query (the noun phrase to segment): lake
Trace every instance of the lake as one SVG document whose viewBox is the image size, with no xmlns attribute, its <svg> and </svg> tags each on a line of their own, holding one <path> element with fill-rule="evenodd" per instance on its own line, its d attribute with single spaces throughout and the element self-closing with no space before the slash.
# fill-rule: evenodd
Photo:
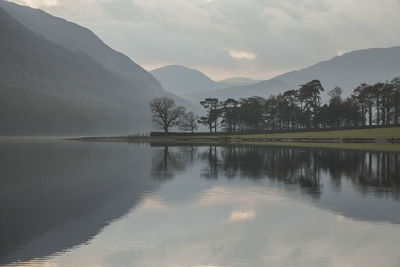
<svg viewBox="0 0 400 267">
<path fill-rule="evenodd" d="M 1 178 L 0 183 L 0 266 L 108 266 L 112 267 L 133 266 L 364 266 L 400 266 L 400 153 L 269 146 L 152 146 L 148 144 L 100 143 L 34 139 L 30 140 L 0 139 Z"/>
</svg>

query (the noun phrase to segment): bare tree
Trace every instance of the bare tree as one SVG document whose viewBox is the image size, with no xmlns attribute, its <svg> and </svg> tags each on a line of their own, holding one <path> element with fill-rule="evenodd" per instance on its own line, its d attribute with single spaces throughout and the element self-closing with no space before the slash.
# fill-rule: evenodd
<svg viewBox="0 0 400 267">
<path fill-rule="evenodd" d="M 185 113 L 185 107 L 176 107 L 175 101 L 173 99 L 166 97 L 160 97 L 154 99 L 150 102 L 150 106 L 152 113 L 152 120 L 155 126 L 163 129 L 167 134 L 170 127 L 179 126 L 180 119 Z"/>
<path fill-rule="evenodd" d="M 198 122 L 199 117 L 192 112 L 190 112 L 185 114 L 184 114 L 181 119 L 179 127 L 182 131 L 190 131 L 192 134 L 198 127 L 197 120 Z"/>
</svg>

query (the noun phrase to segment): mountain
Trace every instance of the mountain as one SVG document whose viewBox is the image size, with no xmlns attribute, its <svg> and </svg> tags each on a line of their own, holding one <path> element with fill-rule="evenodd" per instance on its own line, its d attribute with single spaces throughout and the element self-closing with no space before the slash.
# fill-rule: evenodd
<svg viewBox="0 0 400 267">
<path fill-rule="evenodd" d="M 256 80 L 250 79 L 249 78 L 239 77 L 234 77 L 232 78 L 225 79 L 217 82 L 221 83 L 228 84 L 231 86 L 241 86 L 254 84 L 260 81 Z"/>
<path fill-rule="evenodd" d="M 183 66 L 175 65 L 169 65 L 154 70 L 150 72 L 158 81 L 160 81 L 164 88 L 168 91 L 178 95 L 183 96 L 187 94 L 203 92 L 225 88 L 229 86 L 229 83 L 221 83 L 214 81 L 201 72 L 197 70 L 188 68 Z"/>
<path fill-rule="evenodd" d="M 207 97 L 215 97 L 221 99 L 225 99 L 229 97 L 235 98 L 256 96 L 268 97 L 272 94 L 278 94 L 290 89 L 296 89 L 298 86 L 314 79 L 319 79 L 327 91 L 339 85 L 343 90 L 344 96 L 348 96 L 352 93 L 353 89 L 363 82 L 370 83 L 389 80 L 400 75 L 400 46 L 388 48 L 374 48 L 350 52 L 319 63 L 307 68 L 297 71 L 289 72 L 278 76 L 272 79 L 245 86 L 235 86 L 223 89 L 187 95 L 186 97 L 191 100 L 196 102 Z"/>
<path fill-rule="evenodd" d="M 72 51 L 79 51 L 93 59 L 114 74 L 132 83 L 133 89 L 145 91 L 149 90 L 158 92 L 163 91 L 162 85 L 144 69 L 135 63 L 128 57 L 121 53 L 114 50 L 107 45 L 91 31 L 74 23 L 53 16 L 41 10 L 19 5 L 6 1 L 0 0 L 0 6 L 12 17 L 21 24 L 49 41 L 64 47 Z"/>
<path fill-rule="evenodd" d="M 90 31 L 73 23 L 52 16 L 42 11 L 3 1 L 0 2 L 0 88 L 2 95 L 0 99 L 0 135 L 44 135 L 125 134 L 138 131 L 147 131 L 151 129 L 151 115 L 147 104 L 156 96 L 168 96 L 174 98 L 180 105 L 193 106 L 192 104 L 165 91 L 155 78 L 124 55 L 111 49 Z"/>
</svg>

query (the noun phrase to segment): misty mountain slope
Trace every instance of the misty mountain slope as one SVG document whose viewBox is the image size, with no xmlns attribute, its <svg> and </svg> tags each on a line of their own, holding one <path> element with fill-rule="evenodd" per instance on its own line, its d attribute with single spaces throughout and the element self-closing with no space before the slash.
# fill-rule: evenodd
<svg viewBox="0 0 400 267">
<path fill-rule="evenodd" d="M 259 82 L 259 80 L 255 80 L 243 77 L 235 77 L 231 78 L 228 78 L 217 82 L 222 83 L 228 84 L 231 86 L 242 86 L 254 84 L 258 82 Z"/>
<path fill-rule="evenodd" d="M 200 110 L 199 106 L 164 90 L 159 82 L 149 73 L 122 54 L 111 49 L 90 31 L 80 26 L 52 16 L 42 11 L 18 5 L 0 0 L 0 8 L 3 6 L 14 13 L 13 17 L 2 10 L 1 41 L 0 82 L 3 96 L 0 100 L 0 134 L 15 135 L 34 135 L 49 134 L 66 135 L 129 134 L 127 133 L 149 131 L 152 127 L 149 103 L 154 97 L 167 96 L 176 100 L 177 104 L 196 112 Z M 34 32 L 15 20 L 15 16 L 37 32 Z"/>
<path fill-rule="evenodd" d="M 130 85 L 125 81 L 113 75 L 101 65 L 81 53 L 76 53 L 50 42 L 27 29 L 14 20 L 0 8 L 0 88 L 2 96 L 0 100 L 0 134 L 69 134 L 102 133 L 124 133 L 132 130 L 150 126 L 149 115 L 135 113 L 131 106 L 135 106 L 139 111 L 148 105 L 143 103 L 144 98 L 130 97 Z"/>
<path fill-rule="evenodd" d="M 232 98 L 239 99 L 243 97 L 259 96 L 266 97 L 270 95 L 281 91 L 283 92 L 284 88 L 289 88 L 288 84 L 283 81 L 279 80 L 271 80 L 267 81 L 264 81 L 249 85 L 241 86 L 233 86 L 226 88 L 217 90 L 213 90 L 199 93 L 186 94 L 185 97 L 193 102 L 198 102 L 206 98 L 217 98 L 223 100 L 228 98 Z"/>
<path fill-rule="evenodd" d="M 289 72 L 271 79 L 247 86 L 238 86 L 205 93 L 192 94 L 187 98 L 196 101 L 205 97 L 216 97 L 222 99 L 229 97 L 239 98 L 244 97 L 256 96 L 268 97 L 272 94 L 276 94 L 284 92 L 285 90 L 296 89 L 298 86 L 314 79 L 319 79 L 327 91 L 339 85 L 343 90 L 345 96 L 350 95 L 355 87 L 363 82 L 372 83 L 389 80 L 400 75 L 400 46 L 388 48 L 374 48 L 350 52 L 316 64 L 310 67 L 297 71 Z"/>
<path fill-rule="evenodd" d="M 225 83 L 221 83 L 214 81 L 201 72 L 197 70 L 188 68 L 183 66 L 175 65 L 169 65 L 154 70 L 150 72 L 163 86 L 167 91 L 183 96 L 183 95 L 193 93 L 219 89 L 224 88 L 229 86 L 231 84 Z"/>
<path fill-rule="evenodd" d="M 164 90 L 157 80 L 145 70 L 126 56 L 110 48 L 91 31 L 83 27 L 60 18 L 55 17 L 40 10 L 18 5 L 7 1 L 0 0 L 0 6 L 12 17 L 27 28 L 40 35 L 52 42 L 60 45 L 73 51 L 80 51 L 93 59 L 115 74 L 129 82 L 134 90 L 143 92 L 148 91 L 156 93 Z"/>
</svg>

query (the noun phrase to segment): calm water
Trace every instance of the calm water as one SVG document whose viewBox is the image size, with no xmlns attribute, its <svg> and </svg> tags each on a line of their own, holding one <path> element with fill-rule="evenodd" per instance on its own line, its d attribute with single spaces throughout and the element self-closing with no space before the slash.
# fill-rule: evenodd
<svg viewBox="0 0 400 267">
<path fill-rule="evenodd" d="M 35 140 L 31 141 L 1 140 L 0 145 L 1 178 L 0 183 L 0 266 L 253 266 L 400 266 L 400 154 L 319 149 L 264 147 L 218 147 L 198 146 L 172 147 L 107 143 L 90 143 Z"/>
</svg>

